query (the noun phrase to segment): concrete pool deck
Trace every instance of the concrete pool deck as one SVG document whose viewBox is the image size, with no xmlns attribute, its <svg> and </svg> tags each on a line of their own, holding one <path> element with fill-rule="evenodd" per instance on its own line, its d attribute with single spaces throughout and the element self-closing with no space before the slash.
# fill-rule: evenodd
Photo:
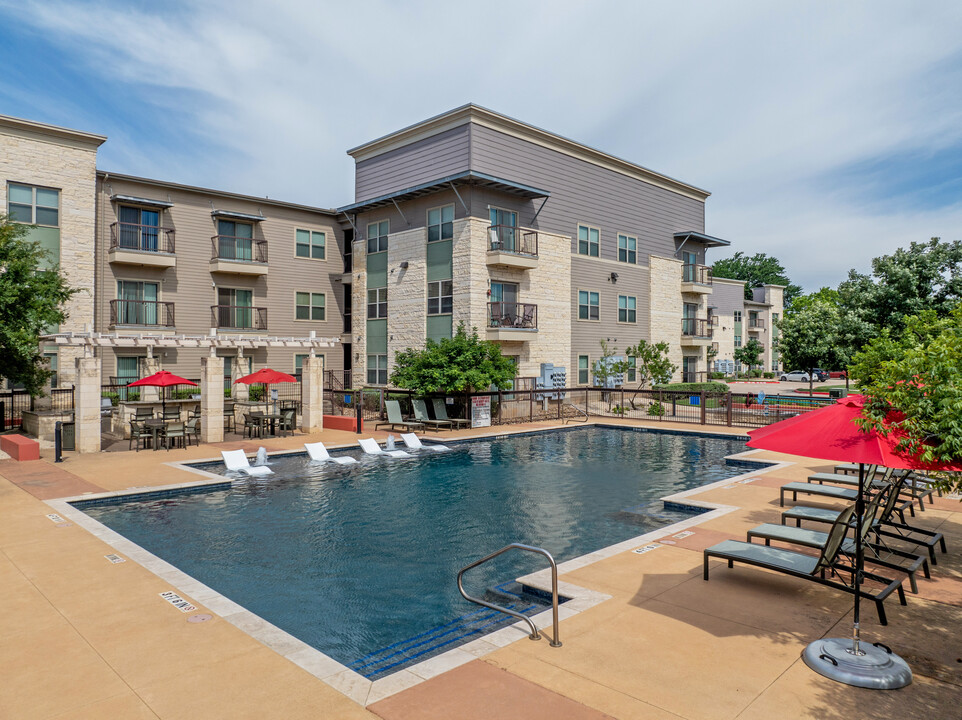
<svg viewBox="0 0 962 720">
<path fill-rule="evenodd" d="M 609 595 L 610 599 L 560 622 L 562 649 L 522 639 L 363 707 L 190 598 L 198 611 L 187 615 L 158 596 L 171 585 L 134 561 L 110 563 L 111 547 L 73 523 L 60 523 L 44 500 L 101 492 L 168 485 L 193 479 L 166 463 L 214 456 L 222 449 L 299 449 L 304 441 L 322 440 L 330 447 L 356 444 L 356 434 L 329 430 L 316 435 L 228 443 L 177 450 L 68 455 L 65 463 L 55 466 L 48 450 L 35 462 L 0 461 L 0 585 L 6 605 L 0 623 L 0 717 L 21 718 L 446 718 L 489 718 L 517 714 L 530 718 L 888 718 L 893 717 L 958 718 L 962 688 L 962 503 L 941 497 L 912 523 L 944 532 L 949 549 L 903 608 L 893 599 L 886 603 L 890 625 L 879 627 L 872 605 L 863 605 L 863 637 L 887 644 L 907 660 L 916 675 L 913 685 L 898 691 L 869 691 L 840 685 L 814 674 L 799 658 L 806 643 L 823 636 L 847 637 L 851 631 L 851 597 L 811 584 L 740 565 L 731 571 L 718 562 L 709 583 L 701 580 L 702 548 L 726 538 L 744 539 L 745 530 L 761 522 L 778 522 L 778 485 L 828 467 L 828 463 L 759 452 L 754 457 L 794 463 L 756 476 L 754 480 L 697 492 L 691 499 L 735 507 L 733 511 L 664 537 L 644 555 L 626 551 L 565 573 L 561 580 Z M 557 427 L 544 422 L 428 435 L 444 439 Z M 744 430 L 665 423 L 604 421 L 613 424 L 741 435 Z M 189 617 L 211 614 L 209 622 L 189 622 Z"/>
</svg>

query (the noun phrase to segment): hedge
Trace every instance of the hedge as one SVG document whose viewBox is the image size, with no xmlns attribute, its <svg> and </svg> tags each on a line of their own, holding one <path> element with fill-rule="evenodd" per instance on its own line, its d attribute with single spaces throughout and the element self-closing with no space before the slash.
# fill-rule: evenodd
<svg viewBox="0 0 962 720">
<path fill-rule="evenodd" d="M 659 390 L 697 393 L 703 391 L 707 393 L 719 393 L 723 394 L 729 392 L 728 385 L 724 383 L 712 382 L 705 382 L 701 383 L 678 383 L 652 386 L 654 390 Z"/>
</svg>

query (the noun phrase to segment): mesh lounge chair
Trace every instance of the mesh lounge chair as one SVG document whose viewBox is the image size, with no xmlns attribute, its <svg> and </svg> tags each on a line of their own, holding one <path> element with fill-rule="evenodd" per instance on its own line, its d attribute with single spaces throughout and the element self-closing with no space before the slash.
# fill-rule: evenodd
<svg viewBox="0 0 962 720">
<path fill-rule="evenodd" d="M 273 474 L 272 470 L 265 466 L 251 466 L 247 457 L 243 450 L 235 450 L 233 451 L 221 451 L 226 468 L 231 471 L 242 472 L 251 476 L 265 476 Z"/>
<path fill-rule="evenodd" d="M 435 444 L 423 445 L 417 435 L 412 433 L 406 434 L 402 433 L 400 436 L 406 447 L 413 450 L 426 450 L 440 452 L 448 451 L 452 449 L 447 446 L 439 444 Z"/>
<path fill-rule="evenodd" d="M 929 496 L 930 504 L 934 502 L 933 496 L 935 489 L 923 480 L 916 477 L 909 469 L 899 473 L 905 477 L 905 482 L 900 493 L 907 495 L 912 499 L 905 500 L 900 507 L 909 510 L 914 518 L 914 508 L 913 501 L 917 500 L 921 511 L 925 511 L 924 498 Z M 859 487 L 859 477 L 844 474 L 824 473 L 816 473 L 808 477 L 807 482 L 820 484 L 829 483 L 835 485 Z M 895 470 L 872 465 L 868 469 L 865 476 L 872 481 L 871 487 L 878 490 L 891 481 Z M 882 471 L 880 476 L 878 470 Z"/>
<path fill-rule="evenodd" d="M 327 462 L 331 461 L 341 465 L 345 465 L 357 463 L 356 459 L 352 457 L 334 457 L 330 455 L 322 442 L 315 443 L 305 443 L 304 446 L 312 461 L 317 462 Z"/>
<path fill-rule="evenodd" d="M 451 418 L 447 415 L 446 406 L 443 400 L 439 398 L 436 398 L 432 401 L 435 413 L 435 417 L 439 420 L 443 420 L 453 423 L 456 428 L 459 428 L 463 426 L 470 427 L 471 424 L 469 420 L 458 418 Z"/>
<path fill-rule="evenodd" d="M 854 568 L 838 563 L 839 556 L 855 507 L 850 507 L 840 513 L 828 534 L 828 538 L 818 557 L 773 547 L 747 542 L 727 540 L 708 548 L 704 552 L 703 576 L 705 580 L 709 579 L 709 562 L 712 557 L 726 560 L 730 569 L 737 562 L 779 572 L 854 594 L 854 581 L 845 579 L 854 577 Z M 861 595 L 875 602 L 880 624 L 888 625 L 883 602 L 893 591 L 897 593 L 901 605 L 906 604 L 904 591 L 900 580 L 893 580 L 865 572 L 862 577 L 881 583 L 884 587 L 874 594 L 863 585 L 859 591 Z"/>
<path fill-rule="evenodd" d="M 412 406 L 414 411 L 415 419 L 426 426 L 438 429 L 446 428 L 449 429 L 453 428 L 452 422 L 448 420 L 433 420 L 429 418 L 426 404 L 423 399 L 416 398 L 412 398 Z"/>
<path fill-rule="evenodd" d="M 398 401 L 394 400 L 385 400 L 385 408 L 387 415 L 387 421 L 375 424 L 375 430 L 382 426 L 389 426 L 393 431 L 397 425 L 408 431 L 415 429 L 419 429 L 423 431 L 424 427 L 423 423 L 415 421 L 411 421 L 403 419 Z"/>
<path fill-rule="evenodd" d="M 365 454 L 374 455 L 386 455 L 393 458 L 410 457 L 414 456 L 402 450 L 385 451 L 381 449 L 376 440 L 372 438 L 367 439 L 360 439 L 358 442 Z"/>
</svg>

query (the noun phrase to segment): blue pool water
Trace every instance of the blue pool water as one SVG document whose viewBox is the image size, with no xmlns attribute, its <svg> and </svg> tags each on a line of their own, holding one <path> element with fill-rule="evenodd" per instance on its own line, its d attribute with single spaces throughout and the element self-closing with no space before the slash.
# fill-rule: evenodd
<svg viewBox="0 0 962 720">
<path fill-rule="evenodd" d="M 510 621 L 462 599 L 454 582 L 459 568 L 507 544 L 518 541 L 548 549 L 559 563 L 625 540 L 689 516 L 683 510 L 668 511 L 656 498 L 746 472 L 745 467 L 726 463 L 724 456 L 745 450 L 744 441 L 604 428 L 581 429 L 460 443 L 451 452 L 423 454 L 411 460 L 366 459 L 348 468 L 311 464 L 305 454 L 271 458 L 271 479 L 236 482 L 228 489 L 132 502 L 81 506 L 86 513 L 277 626 L 372 679 L 445 650 Z M 543 559 L 510 553 L 467 574 L 467 590 L 531 613 L 541 608 L 512 580 L 544 566 Z M 223 474 L 222 464 L 202 467 Z"/>
</svg>

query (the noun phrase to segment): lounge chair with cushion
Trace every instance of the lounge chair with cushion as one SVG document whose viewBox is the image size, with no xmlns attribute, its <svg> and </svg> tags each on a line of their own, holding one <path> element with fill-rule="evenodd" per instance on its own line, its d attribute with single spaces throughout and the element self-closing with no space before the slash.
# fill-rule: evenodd
<svg viewBox="0 0 962 720">
<path fill-rule="evenodd" d="M 448 451 L 452 449 L 447 446 L 439 444 L 435 444 L 423 445 L 417 435 L 412 433 L 406 434 L 402 433 L 400 436 L 406 447 L 413 450 L 426 450 L 440 452 Z"/>
<path fill-rule="evenodd" d="M 252 476 L 264 476 L 273 474 L 272 470 L 265 466 L 251 466 L 247 457 L 242 449 L 230 451 L 221 451 L 226 468 L 231 471 L 242 472 Z"/>
<path fill-rule="evenodd" d="M 726 560 L 730 569 L 737 562 L 779 572 L 854 594 L 854 581 L 846 579 L 854 576 L 854 568 L 839 563 L 839 556 L 855 507 L 850 507 L 840 513 L 828 534 L 828 538 L 819 555 L 815 556 L 748 542 L 727 540 L 705 549 L 703 574 L 705 581 L 709 579 L 710 558 L 716 558 Z M 900 604 L 906 604 L 902 580 L 892 580 L 863 571 L 863 577 L 882 584 L 883 588 L 873 595 L 871 588 L 861 587 L 860 595 L 875 602 L 880 624 L 887 625 L 883 602 L 893 591 L 898 593 Z"/>
<path fill-rule="evenodd" d="M 442 420 L 450 422 L 454 424 L 456 428 L 465 427 L 470 427 L 471 425 L 469 420 L 458 418 L 450 418 L 447 413 L 445 403 L 441 398 L 436 398 L 432 401 L 435 413 L 435 417 L 439 420 Z"/>
<path fill-rule="evenodd" d="M 387 415 L 387 421 L 375 424 L 375 430 L 382 426 L 389 426 L 391 430 L 395 430 L 397 425 L 408 431 L 413 429 L 424 430 L 424 424 L 420 422 L 407 420 L 403 419 L 398 401 L 394 400 L 385 400 L 385 408 Z"/>
<path fill-rule="evenodd" d="M 372 438 L 366 439 L 359 439 L 358 442 L 365 454 L 374 455 L 386 455 L 394 458 L 409 457 L 413 457 L 411 454 L 401 450 L 386 451 L 381 449 L 376 440 Z"/>
<path fill-rule="evenodd" d="M 305 443 L 304 447 L 313 462 L 334 462 L 338 464 L 345 465 L 357 463 L 356 459 L 352 457 L 341 456 L 335 457 L 330 455 L 322 442 L 315 443 Z"/>
<path fill-rule="evenodd" d="M 453 428 L 453 423 L 449 420 L 430 419 L 425 401 L 419 398 L 412 398 L 412 406 L 416 420 L 426 426 L 438 429 L 449 429 Z"/>
</svg>

